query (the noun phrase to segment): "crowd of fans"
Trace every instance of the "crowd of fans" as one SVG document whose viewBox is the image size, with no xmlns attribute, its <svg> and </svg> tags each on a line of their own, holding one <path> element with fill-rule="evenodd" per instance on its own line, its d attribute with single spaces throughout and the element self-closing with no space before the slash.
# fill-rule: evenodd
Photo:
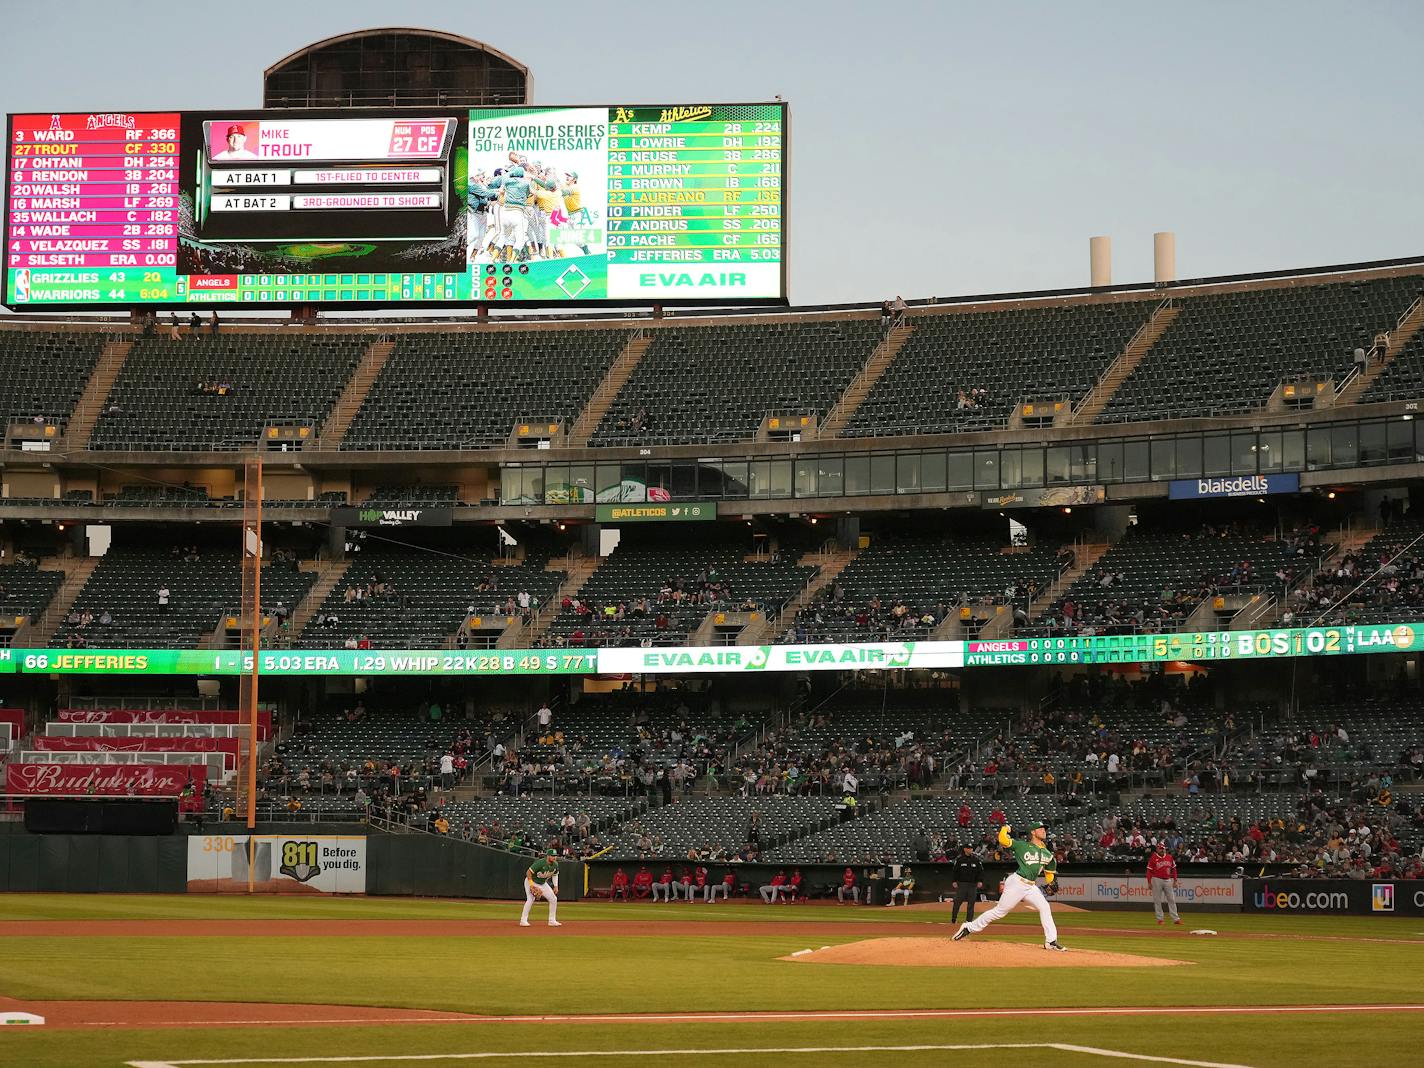
<svg viewBox="0 0 1424 1068">
<path fill-rule="evenodd" d="M 1318 571 L 1310 583 L 1292 593 L 1282 618 L 1283 625 L 1307 624 L 1323 616 L 1327 622 L 1361 622 L 1373 619 L 1388 619 L 1392 610 L 1424 611 L 1424 550 L 1386 545 L 1378 548 L 1367 546 L 1359 552 L 1346 554 L 1326 562 Z"/>
<path fill-rule="evenodd" d="M 1142 592 L 1140 575 L 1131 575 L 1122 567 L 1105 561 L 1077 583 L 1041 620 L 1038 629 L 1048 636 L 1088 636 L 1144 632 L 1170 632 L 1182 629 L 1187 617 L 1206 599 L 1219 595 L 1288 590 L 1306 569 L 1313 565 L 1320 552 L 1320 528 L 1312 524 L 1293 529 L 1278 540 L 1283 562 L 1271 572 L 1246 555 L 1224 567 L 1200 572 L 1196 577 L 1184 582 L 1166 578 L 1150 595 Z M 1180 552 L 1187 557 L 1197 555 L 1191 543 L 1247 539 L 1272 540 L 1244 523 L 1208 524 L 1180 534 Z"/>
<path fill-rule="evenodd" d="M 741 796 L 768 795 L 854 797 L 863 789 L 878 791 L 930 787 L 947 765 L 954 763 L 958 755 L 951 732 L 947 727 L 936 733 L 905 730 L 893 737 L 875 734 L 847 738 L 835 733 L 831 718 L 826 712 L 802 712 L 785 727 L 767 731 L 755 746 L 745 747 L 728 768 L 730 782 Z"/>
<path fill-rule="evenodd" d="M 1424 812 L 1406 799 L 1394 797 L 1390 776 L 1369 775 L 1335 796 L 1318 789 L 1300 795 L 1292 815 L 1250 820 L 1217 813 L 1209 800 L 1198 801 L 1180 824 L 1170 815 L 1151 821 L 1130 823 L 1111 812 L 1103 818 L 1097 843 L 1083 847 L 1074 841 L 1067 850 L 1089 860 L 1141 862 L 1159 839 L 1183 863 L 1225 863 L 1243 866 L 1293 864 L 1296 877 L 1363 878 L 1424 878 L 1424 859 L 1407 851 L 1400 843 L 1400 834 L 1424 832 Z"/>
</svg>

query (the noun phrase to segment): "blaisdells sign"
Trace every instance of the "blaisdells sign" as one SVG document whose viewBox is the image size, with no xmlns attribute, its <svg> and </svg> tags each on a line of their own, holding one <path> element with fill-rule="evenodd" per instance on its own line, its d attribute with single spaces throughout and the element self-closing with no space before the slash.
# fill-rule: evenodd
<svg viewBox="0 0 1424 1068">
<path fill-rule="evenodd" d="M 1069 903 L 1102 904 L 1136 903 L 1151 906 L 1151 897 L 1146 877 L 1077 876 L 1065 875 L 1056 879 L 1059 900 Z M 1183 877 L 1179 880 L 1176 893 L 1178 903 L 1184 905 L 1213 905 L 1240 906 L 1243 898 L 1241 879 Z"/>
<path fill-rule="evenodd" d="M 1254 475 L 1175 480 L 1169 484 L 1169 498 L 1174 500 L 1225 497 L 1243 497 L 1275 494 L 1296 493 L 1300 488 L 1300 477 L 1298 473 Z"/>
<path fill-rule="evenodd" d="M 419 508 L 397 508 L 341 507 L 332 510 L 331 521 L 333 525 L 344 527 L 399 527 L 412 526 L 441 527 L 451 526 L 453 519 L 453 508 L 446 506 Z"/>
<path fill-rule="evenodd" d="M 690 522 L 715 520 L 717 516 L 716 502 L 696 502 L 670 503 L 631 504 L 599 504 L 596 509 L 596 519 L 600 523 L 658 522 Z"/>
<path fill-rule="evenodd" d="M 188 893 L 364 894 L 366 890 L 366 837 L 360 836 L 290 834 L 286 835 L 193 835 L 188 838 Z"/>
</svg>

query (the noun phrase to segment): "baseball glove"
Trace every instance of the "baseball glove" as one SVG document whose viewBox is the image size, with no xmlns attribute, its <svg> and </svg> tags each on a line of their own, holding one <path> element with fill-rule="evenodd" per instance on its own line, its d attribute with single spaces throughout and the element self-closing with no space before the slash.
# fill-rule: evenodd
<svg viewBox="0 0 1424 1068">
<path fill-rule="evenodd" d="M 1045 895 L 1051 897 L 1056 896 L 1058 892 L 1058 885 L 1056 881 L 1047 883 L 1044 888 Z"/>
</svg>

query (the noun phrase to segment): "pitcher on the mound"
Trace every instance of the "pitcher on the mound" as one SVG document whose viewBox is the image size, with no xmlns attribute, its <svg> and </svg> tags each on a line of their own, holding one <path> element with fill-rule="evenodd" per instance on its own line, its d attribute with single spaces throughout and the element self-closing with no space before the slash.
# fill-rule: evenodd
<svg viewBox="0 0 1424 1068">
<path fill-rule="evenodd" d="M 526 871 L 524 886 L 526 893 L 526 899 L 520 921 L 521 926 L 530 926 L 529 915 L 537 896 L 547 900 L 549 907 L 548 926 L 555 927 L 561 926 L 556 917 L 558 881 L 557 855 L 549 849 L 544 857 L 536 858 Z"/>
<path fill-rule="evenodd" d="M 1029 841 L 1012 839 L 1010 825 L 1002 826 L 997 837 L 1001 846 L 1012 849 L 1017 863 L 1017 870 L 1006 878 L 998 904 L 977 919 L 961 925 L 953 937 L 956 941 L 978 932 L 1009 913 L 1020 901 L 1027 901 L 1038 912 L 1043 929 L 1046 949 L 1062 952 L 1066 949 L 1058 943 L 1056 927 L 1048 901 L 1035 882 L 1040 875 L 1044 877 L 1049 895 L 1055 893 L 1056 860 L 1052 851 L 1047 847 L 1045 825 L 1037 821 L 1029 827 Z"/>
</svg>

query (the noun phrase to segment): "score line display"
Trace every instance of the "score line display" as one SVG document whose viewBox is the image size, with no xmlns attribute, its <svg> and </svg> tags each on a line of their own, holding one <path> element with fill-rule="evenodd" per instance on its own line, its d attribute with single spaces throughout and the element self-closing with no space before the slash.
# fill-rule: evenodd
<svg viewBox="0 0 1424 1068">
<path fill-rule="evenodd" d="M 786 304 L 786 105 L 778 104 L 494 108 L 469 110 L 283 111 L 10 114 L 3 304 L 13 309 L 101 306 L 331 306 L 591 303 Z"/>
<path fill-rule="evenodd" d="M 827 670 L 948 669 L 986 667 L 1149 663 L 1174 661 L 1203 662 L 1424 651 L 1424 622 L 1406 624 L 1356 625 L 1334 627 L 1056 638 L 1014 638 L 990 641 L 943 641 L 801 645 L 580 648 L 479 651 L 381 650 L 262 650 L 259 666 L 261 673 L 276 676 L 333 675 L 617 675 L 797 672 Z M 83 674 L 234 675 L 251 671 L 250 653 L 214 650 L 0 649 L 0 673 Z"/>
</svg>

